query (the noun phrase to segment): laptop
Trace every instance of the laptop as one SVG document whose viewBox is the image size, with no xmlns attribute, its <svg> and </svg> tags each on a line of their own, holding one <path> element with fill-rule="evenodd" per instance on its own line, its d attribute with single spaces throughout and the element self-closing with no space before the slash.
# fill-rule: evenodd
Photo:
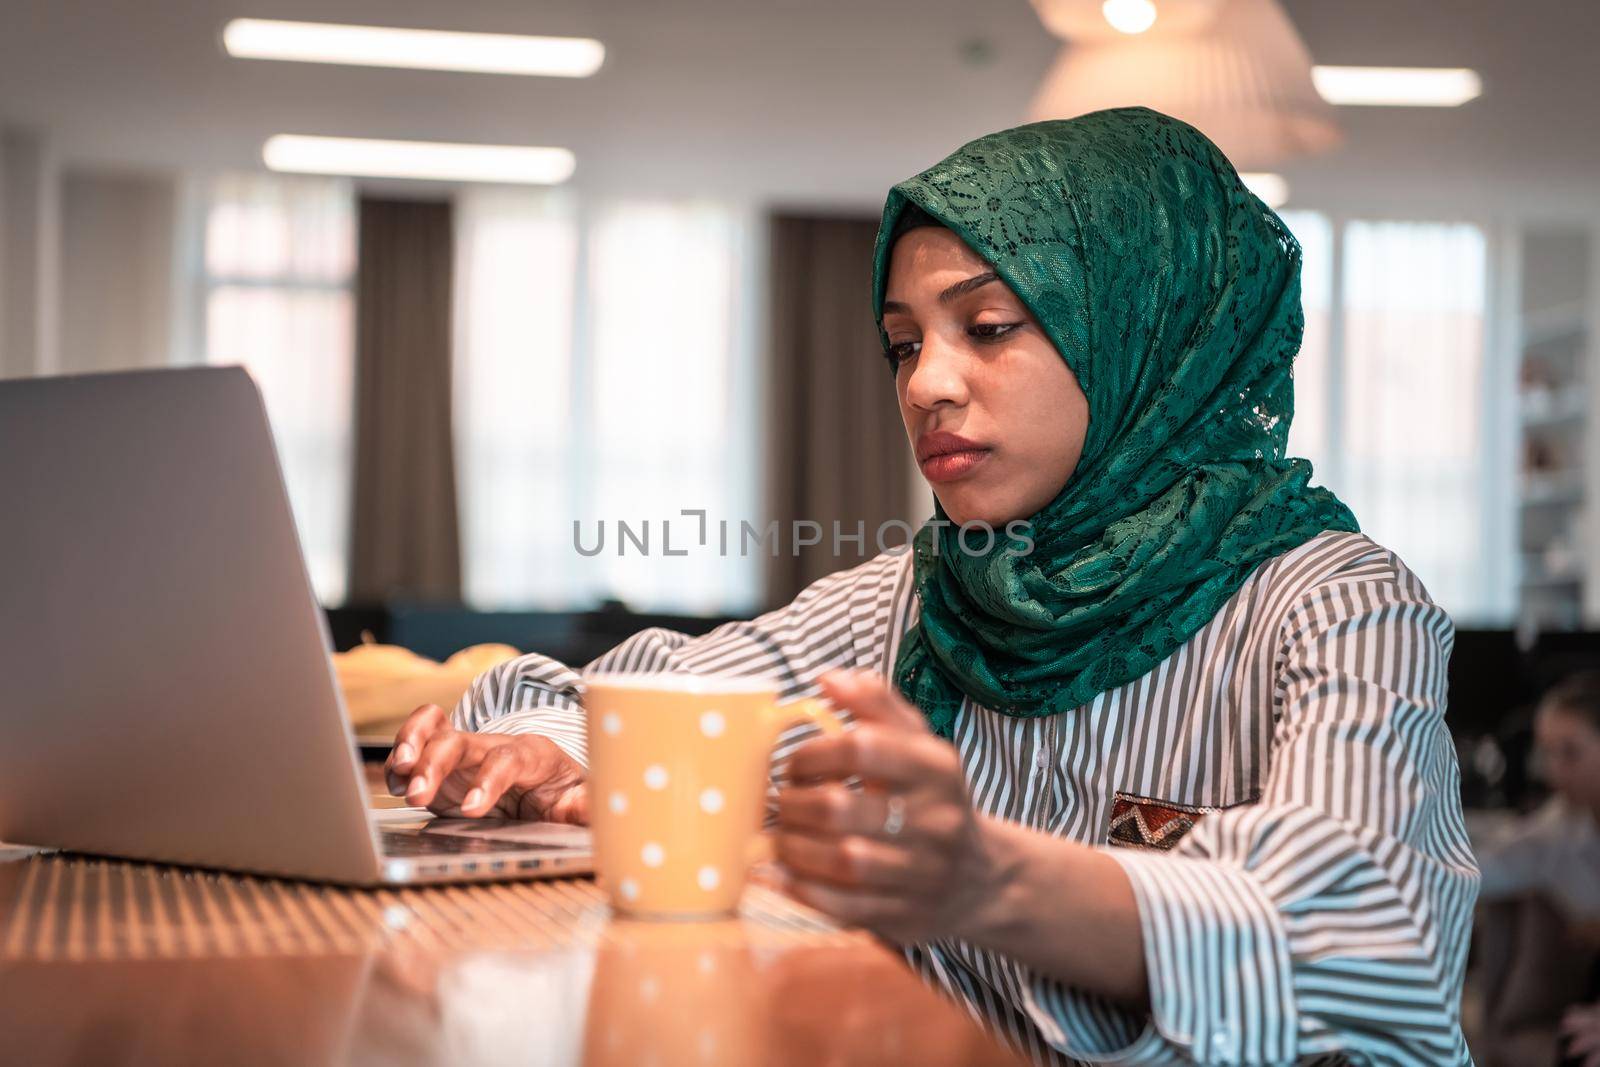
<svg viewBox="0 0 1600 1067">
<path fill-rule="evenodd" d="M 592 845 L 584 827 L 491 820 L 434 819 L 418 809 L 372 813 L 360 759 L 332 669 L 326 621 L 313 594 L 259 390 L 242 367 L 199 367 L 0 382 L 0 824 L 0 841 L 86 853 L 357 885 L 550 877 L 590 872 Z"/>
</svg>

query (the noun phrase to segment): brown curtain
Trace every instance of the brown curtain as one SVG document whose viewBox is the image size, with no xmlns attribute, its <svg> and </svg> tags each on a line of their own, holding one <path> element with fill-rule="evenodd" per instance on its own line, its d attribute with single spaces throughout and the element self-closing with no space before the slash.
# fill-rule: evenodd
<svg viewBox="0 0 1600 1067">
<path fill-rule="evenodd" d="M 878 554 L 877 533 L 885 522 L 910 519 L 913 467 L 894 392 L 871 312 L 870 277 L 877 218 L 812 217 L 787 213 L 773 216 L 770 235 L 771 364 L 768 395 L 770 516 L 780 522 L 780 553 L 769 561 L 767 597 L 772 604 L 787 602 L 810 581 Z M 821 525 L 822 543 L 795 551 L 794 521 L 807 521 Z M 904 543 L 905 528 L 889 526 L 885 544 Z M 864 526 L 864 545 L 841 539 L 856 534 L 858 522 Z M 842 536 L 836 553 L 833 535 L 836 525 Z"/>
<path fill-rule="evenodd" d="M 436 601 L 460 600 L 460 555 L 452 433 L 451 313 L 453 250 L 450 203 L 362 198 L 359 205 L 359 256 L 357 268 L 354 501 L 348 592 L 351 601 L 377 601 L 397 597 Z"/>
</svg>

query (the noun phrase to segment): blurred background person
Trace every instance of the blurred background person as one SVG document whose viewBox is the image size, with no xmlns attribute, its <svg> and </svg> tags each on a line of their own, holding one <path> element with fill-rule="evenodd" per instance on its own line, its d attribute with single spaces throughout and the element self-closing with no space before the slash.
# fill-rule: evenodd
<svg viewBox="0 0 1600 1067">
<path fill-rule="evenodd" d="M 1558 1027 L 1578 1063 L 1600 1062 L 1600 1028 L 1592 1001 L 1600 996 L 1595 965 L 1600 958 L 1600 670 L 1585 670 L 1566 677 L 1546 693 L 1534 714 L 1535 764 L 1551 794 L 1537 810 L 1527 816 L 1502 818 L 1493 826 L 1480 825 L 1474 845 L 1482 869 L 1480 941 L 1485 1007 L 1485 1041 L 1480 1053 L 1485 1064 L 1554 1063 Z"/>
</svg>

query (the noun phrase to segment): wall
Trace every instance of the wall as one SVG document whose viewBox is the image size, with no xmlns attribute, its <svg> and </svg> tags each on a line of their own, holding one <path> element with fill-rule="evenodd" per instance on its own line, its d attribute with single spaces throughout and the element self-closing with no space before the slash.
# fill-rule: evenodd
<svg viewBox="0 0 1600 1067">
<path fill-rule="evenodd" d="M 163 176 L 74 173 L 66 174 L 61 186 L 60 361 L 64 370 L 89 371 L 168 365 L 172 360 L 175 294 L 174 246 L 177 216 L 176 182 Z"/>
<path fill-rule="evenodd" d="M 56 366 L 59 212 L 59 181 L 54 152 L 46 136 L 35 130 L 0 127 L 0 377 L 52 372 Z"/>
</svg>

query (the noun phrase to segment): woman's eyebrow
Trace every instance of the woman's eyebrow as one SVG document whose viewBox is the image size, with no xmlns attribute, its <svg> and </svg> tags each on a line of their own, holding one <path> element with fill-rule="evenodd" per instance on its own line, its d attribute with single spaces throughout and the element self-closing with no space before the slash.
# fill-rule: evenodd
<svg viewBox="0 0 1600 1067">
<path fill-rule="evenodd" d="M 990 270 L 957 282 L 943 290 L 938 297 L 939 302 L 944 303 L 998 280 L 997 272 Z"/>
<path fill-rule="evenodd" d="M 940 303 L 945 303 L 998 280 L 997 272 L 991 270 L 975 275 L 952 284 L 941 292 L 937 298 Z M 885 301 L 882 308 L 884 314 L 895 313 L 909 313 L 909 306 L 899 301 Z"/>
</svg>

